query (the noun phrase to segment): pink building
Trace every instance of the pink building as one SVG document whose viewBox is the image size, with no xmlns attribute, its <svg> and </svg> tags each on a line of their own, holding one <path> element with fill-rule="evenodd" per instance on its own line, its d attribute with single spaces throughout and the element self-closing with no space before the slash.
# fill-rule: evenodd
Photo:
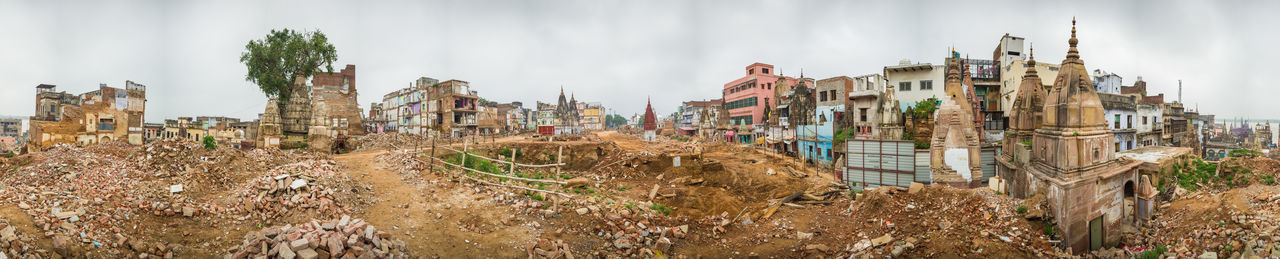
<svg viewBox="0 0 1280 259">
<path fill-rule="evenodd" d="M 723 90 L 725 105 L 729 113 L 729 121 L 731 126 L 739 130 L 735 134 L 740 142 L 752 142 L 758 125 L 763 123 L 763 115 L 767 105 L 773 109 L 777 101 L 774 96 L 774 88 L 780 77 L 786 85 L 780 85 L 776 87 L 794 87 L 798 80 L 795 78 L 775 75 L 774 66 L 767 64 L 755 63 L 746 67 L 746 75 L 740 78 L 725 84 Z"/>
</svg>

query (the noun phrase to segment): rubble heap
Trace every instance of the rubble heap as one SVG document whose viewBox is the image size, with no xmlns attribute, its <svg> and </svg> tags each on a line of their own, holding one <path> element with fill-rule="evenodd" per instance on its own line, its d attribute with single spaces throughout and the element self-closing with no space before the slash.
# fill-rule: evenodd
<svg viewBox="0 0 1280 259">
<path fill-rule="evenodd" d="M 17 206 L 31 216 L 35 226 L 56 239 L 72 237 L 84 244 L 118 247 L 127 239 L 121 232 L 138 216 L 138 200 L 131 198 L 138 181 L 147 175 L 135 169 L 124 158 L 125 152 L 114 147 L 104 146 L 88 150 L 67 145 L 59 145 L 38 154 L 34 164 L 19 169 L 17 173 L 0 176 L 0 186 L 7 186 L 0 193 L 4 201 Z"/>
<path fill-rule="evenodd" d="M 50 252 L 34 245 L 36 237 L 24 233 L 11 224 L 7 219 L 0 217 L 0 257 L 9 258 L 50 258 Z"/>
<path fill-rule="evenodd" d="M 1123 242 L 1130 245 L 1130 250 L 1142 250 L 1165 246 L 1167 251 L 1164 255 L 1168 258 L 1185 258 L 1194 257 L 1207 253 L 1214 253 L 1223 258 L 1249 258 L 1254 255 L 1264 258 L 1274 258 L 1280 255 L 1280 190 L 1272 186 L 1255 185 L 1245 188 L 1239 188 L 1224 192 L 1195 193 L 1163 207 L 1157 216 L 1144 231 L 1126 235 Z M 1100 256 L 1106 256 L 1108 252 L 1102 252 Z"/>
<path fill-rule="evenodd" d="M 264 219 L 275 218 L 289 214 L 291 209 L 301 209 L 305 211 L 313 211 L 328 216 L 351 212 L 351 205 L 369 203 L 362 200 L 354 194 L 372 187 L 360 186 L 345 175 L 338 175 L 332 160 L 305 160 L 295 163 L 284 165 L 251 180 L 237 192 L 236 199 L 232 202 L 239 202 L 239 209 L 249 213 L 251 217 Z"/>
<path fill-rule="evenodd" d="M 308 259 L 321 258 L 367 258 L 409 258 L 404 240 L 390 239 L 390 234 L 377 229 L 360 219 L 353 219 L 345 214 L 339 219 L 320 221 L 314 219 L 305 224 L 267 227 L 260 231 L 247 233 L 241 245 L 228 252 L 227 258 L 296 258 Z"/>
<path fill-rule="evenodd" d="M 995 195 L 993 191 L 985 188 L 966 190 L 937 185 L 927 187 L 917 184 L 914 188 L 883 187 L 861 194 L 857 201 L 851 203 L 845 211 L 851 218 L 845 220 L 855 223 L 847 228 L 858 229 L 853 240 L 859 240 L 845 250 L 852 255 L 866 255 L 905 254 L 909 257 L 935 257 L 941 255 L 958 255 L 964 257 L 984 257 L 1019 254 L 1023 257 L 1045 258 L 1067 255 L 1048 241 L 1054 238 L 1046 234 L 1046 227 L 1036 227 L 1027 218 L 1038 217 L 1026 209 L 1018 209 L 1027 206 L 1022 201 L 1001 195 Z M 960 239 L 954 237 L 970 237 Z"/>
<path fill-rule="evenodd" d="M 399 133 L 382 133 L 378 134 L 369 134 L 360 136 L 356 136 L 353 140 L 354 144 L 362 150 L 392 150 L 409 148 L 413 148 L 415 144 L 424 146 L 428 146 L 432 143 L 430 139 L 424 136 L 411 134 Z"/>
</svg>

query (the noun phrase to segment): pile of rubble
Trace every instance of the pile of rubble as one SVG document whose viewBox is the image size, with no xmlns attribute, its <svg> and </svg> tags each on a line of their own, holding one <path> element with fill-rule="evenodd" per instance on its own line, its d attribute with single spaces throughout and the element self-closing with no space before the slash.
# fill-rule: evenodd
<svg viewBox="0 0 1280 259">
<path fill-rule="evenodd" d="M 50 258 L 50 252 L 34 245 L 36 237 L 24 233 L 11 224 L 7 219 L 0 217 L 0 258 Z"/>
<path fill-rule="evenodd" d="M 140 152 L 136 153 L 133 159 L 137 163 L 145 170 L 156 172 L 160 176 L 170 176 L 185 171 L 190 167 L 196 166 L 201 164 L 209 158 L 204 156 L 204 148 L 198 144 L 194 142 L 175 139 L 165 139 L 144 145 Z"/>
<path fill-rule="evenodd" d="M 419 135 L 399 133 L 381 133 L 379 134 L 369 134 L 355 137 L 352 141 L 360 150 L 396 150 L 400 149 L 413 148 L 417 145 L 424 147 L 429 147 L 433 141 L 429 138 Z"/>
<path fill-rule="evenodd" d="M 316 212 L 320 215 L 332 215 L 351 213 L 352 205 L 370 203 L 357 196 L 359 192 L 372 190 L 370 186 L 362 186 L 345 175 L 338 175 L 333 160 L 306 160 L 300 162 L 284 165 L 249 181 L 247 185 L 238 191 L 234 202 L 239 202 L 238 209 L 248 212 L 250 217 L 266 219 L 279 217 L 290 214 L 291 209 Z"/>
<path fill-rule="evenodd" d="M 624 205 L 592 197 L 581 203 L 585 205 L 571 211 L 579 217 L 585 217 L 585 224 L 567 229 L 568 232 L 583 234 L 587 236 L 602 238 L 601 242 L 594 242 L 589 251 L 575 251 L 580 254 L 587 253 L 597 257 L 609 255 L 648 257 L 672 253 L 676 242 L 685 238 L 690 232 L 690 224 L 710 226 L 711 221 L 695 222 L 683 217 L 665 216 L 663 212 L 650 209 L 644 203 Z M 576 252 L 568 250 L 571 246 L 561 240 L 554 240 L 543 238 L 536 243 L 526 246 L 531 257 L 546 258 L 565 257 Z"/>
<path fill-rule="evenodd" d="M 5 201 L 14 204 L 31 216 L 35 226 L 56 239 L 72 237 L 82 245 L 118 247 L 126 237 L 120 233 L 138 216 L 137 210 L 139 201 L 132 198 L 139 178 L 146 177 L 123 158 L 124 153 L 117 150 L 105 152 L 63 145 L 59 145 L 44 152 L 36 153 L 35 164 L 18 169 L 16 173 L 0 176 L 0 185 L 5 186 L 0 194 Z"/>
<path fill-rule="evenodd" d="M 227 258 L 299 258 L 304 259 L 329 258 L 409 258 L 404 241 L 390 238 L 389 233 L 378 231 L 375 227 L 360 219 L 353 219 L 346 214 L 339 219 L 322 221 L 314 220 L 304 224 L 267 227 L 262 230 L 246 234 L 242 244 L 227 253 Z"/>
<path fill-rule="evenodd" d="M 1036 216 L 1017 208 L 1027 205 L 1023 201 L 1000 195 L 986 188 L 968 190 L 939 186 L 924 186 L 916 183 L 912 188 L 884 187 L 870 190 L 857 195 L 857 201 L 851 203 L 843 213 L 853 218 L 847 220 L 854 223 L 849 228 L 857 230 L 855 242 L 844 251 L 852 255 L 902 255 L 922 257 L 933 257 L 946 254 L 968 257 L 1001 257 L 1005 256 L 1046 258 L 1068 255 L 1049 242 L 1053 237 L 1046 235 L 1044 228 L 1035 228 L 1027 218 Z M 902 240 L 895 240 L 894 237 L 908 237 Z M 956 236 L 972 238 L 956 239 Z"/>
<path fill-rule="evenodd" d="M 1189 201 L 1181 201 L 1162 209 L 1154 220 L 1148 223 L 1148 227 L 1141 232 L 1124 236 L 1124 243 L 1131 244 L 1134 249 L 1152 249 L 1158 246 L 1167 246 L 1166 257 L 1193 257 L 1208 253 L 1212 253 L 1225 258 L 1249 258 L 1254 255 L 1264 258 L 1280 257 L 1280 194 L 1280 190 L 1272 186 L 1255 186 L 1241 188 L 1221 193 L 1202 193 L 1188 197 Z"/>
<path fill-rule="evenodd" d="M 428 170 L 428 166 L 427 162 L 418 159 L 416 153 L 404 151 L 395 151 L 382 154 L 377 157 L 378 162 L 385 165 L 395 165 L 390 167 L 393 168 L 404 180 L 419 179 L 421 172 Z"/>
</svg>

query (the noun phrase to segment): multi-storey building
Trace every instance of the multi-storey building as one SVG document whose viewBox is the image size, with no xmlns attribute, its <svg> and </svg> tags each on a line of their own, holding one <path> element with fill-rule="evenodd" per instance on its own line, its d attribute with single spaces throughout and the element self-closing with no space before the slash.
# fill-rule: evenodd
<svg viewBox="0 0 1280 259">
<path fill-rule="evenodd" d="M 833 148 L 834 131 L 837 126 L 846 128 L 846 125 L 840 125 L 843 120 L 849 90 L 854 89 L 855 79 L 845 76 L 840 76 L 817 81 L 812 94 L 816 101 L 809 123 L 797 127 L 797 132 L 800 153 L 804 158 L 813 160 L 817 164 L 824 166 L 830 166 L 835 156 Z"/>
<path fill-rule="evenodd" d="M 146 96 L 146 86 L 127 80 L 124 89 L 109 87 L 105 84 L 100 84 L 99 89 L 76 96 L 61 92 L 55 92 L 56 86 L 43 84 L 37 86 L 36 105 L 35 115 L 31 117 L 29 149 L 36 150 L 60 143 L 90 144 L 121 140 L 135 145 L 143 143 L 143 125 Z"/>
<path fill-rule="evenodd" d="M 0 120 L 0 153 L 9 152 L 12 150 L 19 149 L 22 141 L 23 133 L 22 126 L 23 120 L 15 118 L 4 118 Z"/>
<path fill-rule="evenodd" d="M 475 133 L 478 128 L 479 111 L 478 104 L 479 97 L 471 89 L 467 81 L 453 79 L 432 85 L 427 88 L 427 110 L 429 115 L 422 118 L 428 121 L 424 124 L 439 135 L 455 137 L 464 137 Z"/>
<path fill-rule="evenodd" d="M 1001 37 L 994 53 L 993 59 L 998 67 L 999 86 L 1000 110 L 1008 113 L 1012 108 L 1012 101 L 1018 94 L 1024 75 L 1030 66 L 1034 66 L 1039 78 L 1044 78 L 1050 80 L 1042 80 L 1041 90 L 1047 92 L 1057 75 L 1062 65 L 1047 62 L 1029 63 L 1026 58 L 1030 52 L 1024 52 L 1025 38 L 1013 36 L 1006 34 Z"/>
<path fill-rule="evenodd" d="M 904 59 L 895 66 L 887 66 L 883 68 L 883 74 L 887 83 L 887 87 L 894 87 L 896 96 L 899 102 L 901 107 L 908 108 L 914 107 L 919 102 L 931 98 L 937 98 L 940 100 L 946 95 L 943 87 L 945 71 L 945 67 L 941 65 L 933 65 L 929 63 L 913 63 L 909 60 Z"/>
<path fill-rule="evenodd" d="M 710 108 L 722 102 L 717 98 L 716 100 L 692 101 L 687 101 L 682 103 L 677 112 L 678 116 L 675 123 L 676 131 L 681 134 L 688 135 L 699 135 L 701 130 L 708 125 L 705 123 L 712 119 L 712 114 L 707 113 L 712 112 Z"/>
<path fill-rule="evenodd" d="M 605 109 L 601 102 L 579 102 L 581 114 L 580 123 L 584 130 L 600 130 L 604 129 L 605 115 Z"/>
<path fill-rule="evenodd" d="M 1135 106 L 1136 110 L 1136 129 L 1135 138 L 1136 142 L 1135 147 L 1156 146 L 1161 145 L 1161 135 L 1163 130 L 1162 113 L 1161 103 L 1150 103 L 1146 102 L 1145 98 Z"/>
<path fill-rule="evenodd" d="M 765 110 L 771 102 L 774 95 L 774 88 L 780 78 L 787 85 L 795 85 L 798 79 L 777 75 L 772 65 L 760 63 L 754 63 L 746 67 L 744 76 L 728 83 L 724 84 L 722 94 L 729 117 L 729 123 L 737 128 L 733 134 L 739 143 L 753 143 L 757 137 L 764 135 L 763 127 Z"/>
<path fill-rule="evenodd" d="M 870 74 L 853 78 L 851 87 L 847 88 L 847 99 L 846 112 L 841 116 L 842 127 L 848 127 L 847 131 L 853 131 L 847 136 L 866 138 L 880 134 L 878 127 L 879 125 L 881 112 L 879 108 L 885 97 L 886 83 L 885 78 L 878 74 Z"/>
<path fill-rule="evenodd" d="M 1110 129 L 1114 136 L 1115 151 L 1123 151 L 1133 149 L 1140 146 L 1136 138 L 1137 129 L 1134 120 L 1137 115 L 1137 101 L 1135 96 L 1129 96 L 1099 92 L 1098 95 L 1103 106 L 1107 122 Z M 1113 88 L 1118 91 L 1118 87 Z"/>
</svg>

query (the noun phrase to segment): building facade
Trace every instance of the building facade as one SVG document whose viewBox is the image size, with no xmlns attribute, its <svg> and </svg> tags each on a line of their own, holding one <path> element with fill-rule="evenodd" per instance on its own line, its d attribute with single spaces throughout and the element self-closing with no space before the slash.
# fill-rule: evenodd
<svg viewBox="0 0 1280 259">
<path fill-rule="evenodd" d="M 36 107 L 35 115 L 31 117 L 28 147 L 32 150 L 39 150 L 60 143 L 84 145 L 114 141 L 124 141 L 130 144 L 139 145 L 143 143 L 143 125 L 146 97 L 146 86 L 126 80 L 124 89 L 111 87 L 101 83 L 98 90 L 88 92 L 78 96 L 56 91 L 56 86 L 43 84 L 37 86 Z"/>
<path fill-rule="evenodd" d="M 763 127 L 765 111 L 773 99 L 773 90 L 780 78 L 788 85 L 794 85 L 798 79 L 777 75 L 773 65 L 759 63 L 754 63 L 746 67 L 744 76 L 723 85 L 722 96 L 729 114 L 730 124 L 736 128 L 733 134 L 735 139 L 740 143 L 754 143 L 757 137 L 762 137 L 765 131 Z"/>
<path fill-rule="evenodd" d="M 942 99 L 945 95 L 943 84 L 946 71 L 944 66 L 927 63 L 913 63 L 909 60 L 904 59 L 898 65 L 892 66 L 887 66 L 883 68 L 883 74 L 887 83 L 886 87 L 892 87 L 899 102 L 901 107 L 908 108 L 914 107 L 916 103 L 931 98 L 935 98 Z"/>
</svg>

